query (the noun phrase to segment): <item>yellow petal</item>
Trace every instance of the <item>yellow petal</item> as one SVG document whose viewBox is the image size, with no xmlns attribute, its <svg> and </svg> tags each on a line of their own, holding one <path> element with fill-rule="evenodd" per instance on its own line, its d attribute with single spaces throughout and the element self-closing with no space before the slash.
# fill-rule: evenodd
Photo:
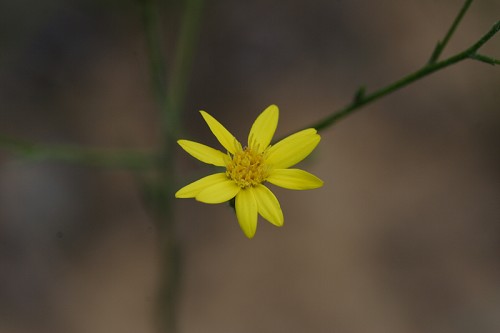
<svg viewBox="0 0 500 333">
<path fill-rule="evenodd" d="M 218 166 L 226 166 L 224 161 L 227 155 L 218 150 L 202 144 L 195 142 L 187 140 L 177 140 L 178 143 L 184 150 L 197 159 L 203 162 L 208 164 L 212 164 Z"/>
<path fill-rule="evenodd" d="M 258 214 L 257 206 L 252 187 L 240 190 L 236 196 L 235 205 L 236 213 L 239 224 L 241 228 L 245 234 L 250 239 L 254 237 L 256 231 Z"/>
<path fill-rule="evenodd" d="M 221 124 L 214 118 L 205 111 L 200 111 L 201 114 L 212 132 L 216 137 L 223 147 L 232 154 L 234 154 L 236 150 L 235 144 L 237 141 L 235 137 Z"/>
<path fill-rule="evenodd" d="M 315 129 L 311 128 L 309 129 L 303 130 L 287 137 L 270 147 L 266 160 L 266 162 L 274 168 L 283 169 L 290 167 L 301 161 L 311 153 L 318 144 L 320 140 L 320 137 Z"/>
<path fill-rule="evenodd" d="M 195 198 L 199 201 L 210 204 L 214 204 L 226 202 L 235 197 L 241 188 L 237 186 L 235 182 L 227 178 L 224 181 L 218 182 L 214 184 L 207 187 L 197 194 Z"/>
<path fill-rule="evenodd" d="M 278 123 L 279 111 L 277 105 L 271 105 L 263 111 L 257 118 L 253 124 L 250 131 L 248 139 L 248 146 L 253 148 L 259 153 L 263 152 L 269 145 L 275 132 Z"/>
<path fill-rule="evenodd" d="M 314 175 L 303 170 L 297 169 L 274 169 L 271 174 L 267 179 L 267 181 L 275 185 L 285 188 L 295 190 L 305 190 L 318 188 L 323 185 L 323 181 Z"/>
<path fill-rule="evenodd" d="M 263 217 L 271 223 L 279 227 L 283 225 L 284 220 L 282 210 L 280 206 L 279 202 L 275 196 L 267 187 L 262 185 L 257 185 L 259 186 L 254 187 L 254 195 L 257 203 L 258 211 L 262 217 Z"/>
<path fill-rule="evenodd" d="M 223 182 L 227 180 L 227 177 L 225 173 L 218 173 L 207 176 L 185 186 L 176 192 L 175 197 L 178 198 L 193 198 L 197 196 L 200 192 L 206 188 L 211 186 L 217 183 Z"/>
</svg>

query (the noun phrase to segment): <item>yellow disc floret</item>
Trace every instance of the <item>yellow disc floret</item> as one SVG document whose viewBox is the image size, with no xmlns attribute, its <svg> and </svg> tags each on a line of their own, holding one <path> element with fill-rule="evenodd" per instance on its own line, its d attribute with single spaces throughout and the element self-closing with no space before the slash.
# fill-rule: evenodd
<svg viewBox="0 0 500 333">
<path fill-rule="evenodd" d="M 227 163 L 226 168 L 226 175 L 240 187 L 243 188 L 260 184 L 266 180 L 269 175 L 268 168 L 265 163 L 265 158 L 264 153 L 258 153 L 249 147 L 244 147 L 246 148 L 237 151 Z"/>
</svg>

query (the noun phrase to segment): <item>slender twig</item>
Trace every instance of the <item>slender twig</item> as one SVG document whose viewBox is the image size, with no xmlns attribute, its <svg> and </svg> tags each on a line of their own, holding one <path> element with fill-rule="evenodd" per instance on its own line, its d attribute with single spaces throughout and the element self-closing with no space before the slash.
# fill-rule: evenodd
<svg viewBox="0 0 500 333">
<path fill-rule="evenodd" d="M 364 106 L 376 100 L 402 88 L 437 71 L 467 59 L 473 59 L 492 64 L 498 64 L 498 60 L 477 54 L 478 49 L 494 36 L 500 29 L 500 21 L 497 21 L 489 31 L 470 47 L 463 51 L 444 60 L 438 62 L 430 63 L 420 69 L 393 83 L 370 94 L 365 94 L 364 90 L 358 90 L 356 96 L 350 104 L 319 121 L 309 126 L 320 131 L 330 126 L 349 115 L 360 109 Z"/>
<path fill-rule="evenodd" d="M 474 54 L 470 55 L 470 58 L 476 60 L 492 65 L 500 65 L 500 60 L 496 59 L 476 53 L 477 54 Z"/>
<path fill-rule="evenodd" d="M 44 160 L 52 160 L 61 161 L 83 165 L 99 167 L 142 170 L 153 168 L 157 160 L 157 156 L 151 152 L 136 150 L 117 149 L 89 148 L 75 145 L 59 144 L 47 144 L 35 143 L 10 137 L 4 135 L 0 135 L 0 147 L 12 152 L 13 154 L 27 159 L 39 161 Z"/>
<path fill-rule="evenodd" d="M 428 65 L 436 62 L 449 41 L 456 29 L 462 19 L 470 6 L 474 0 L 466 0 L 464 4 L 450 27 L 443 40 L 438 42 L 429 60 L 428 61 Z"/>
</svg>

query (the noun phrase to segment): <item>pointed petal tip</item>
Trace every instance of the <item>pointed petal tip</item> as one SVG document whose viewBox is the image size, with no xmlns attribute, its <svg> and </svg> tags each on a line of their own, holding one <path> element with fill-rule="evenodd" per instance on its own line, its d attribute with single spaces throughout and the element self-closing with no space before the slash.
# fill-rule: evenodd
<svg viewBox="0 0 500 333">
<path fill-rule="evenodd" d="M 184 144 L 188 141 L 190 140 L 180 139 L 176 141 L 178 145 L 182 147 L 183 149 Z"/>
<path fill-rule="evenodd" d="M 272 104 L 268 106 L 264 111 L 264 112 L 270 110 L 274 111 L 275 112 L 279 112 L 279 109 L 277 105 L 276 104 Z"/>
<path fill-rule="evenodd" d="M 317 129 L 313 127 L 312 127 L 305 129 L 295 133 L 299 133 L 301 132 L 305 135 L 317 136 L 321 136 L 318 133 Z"/>
<path fill-rule="evenodd" d="M 284 223 L 284 219 L 282 218 L 283 219 L 272 222 L 270 220 L 270 224 L 271 222 L 274 226 L 282 228 L 280 227 L 283 227 Z"/>
<path fill-rule="evenodd" d="M 203 110 L 199 110 L 199 112 L 201 115 L 205 120 L 206 122 L 207 120 L 207 118 L 213 118 L 209 113 Z"/>
<path fill-rule="evenodd" d="M 322 188 L 324 186 L 324 182 L 320 179 L 319 178 L 315 185 L 310 187 L 311 188 L 307 188 L 307 190 L 310 190 Z"/>
<path fill-rule="evenodd" d="M 245 236 L 249 239 L 253 239 L 255 235 L 255 232 L 251 233 L 246 233 L 248 232 L 244 231 Z"/>
<path fill-rule="evenodd" d="M 279 116 L 279 109 L 277 105 L 273 104 L 271 104 L 265 109 L 264 110 L 261 114 L 267 113 L 273 116 L 277 120 Z"/>
<path fill-rule="evenodd" d="M 190 196 L 185 193 L 184 194 L 181 188 L 180 190 L 178 190 L 175 194 L 175 198 L 191 198 L 194 196 Z"/>
<path fill-rule="evenodd" d="M 249 226 L 245 227 L 240 223 L 240 228 L 243 232 L 245 236 L 249 239 L 253 239 L 256 233 L 256 225 L 253 229 L 248 227 Z"/>
<path fill-rule="evenodd" d="M 191 140 L 179 139 L 178 141 L 177 139 L 177 144 L 182 147 L 184 147 L 185 144 Z"/>
</svg>

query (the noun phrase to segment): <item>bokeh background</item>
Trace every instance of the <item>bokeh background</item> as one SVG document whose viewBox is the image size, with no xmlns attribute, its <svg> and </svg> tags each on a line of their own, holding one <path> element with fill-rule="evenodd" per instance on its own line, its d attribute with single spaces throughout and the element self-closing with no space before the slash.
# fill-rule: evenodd
<svg viewBox="0 0 500 333">
<path fill-rule="evenodd" d="M 182 297 L 179 307 L 179 332 L 256 332 L 431 333 L 463 332 L 500 333 L 500 114 L 500 69 L 468 60 L 433 75 L 369 106 L 324 132 L 318 150 L 300 166 L 324 179 L 325 187 L 311 192 L 275 190 L 285 212 L 285 227 L 276 228 L 261 219 L 255 239 L 247 240 L 239 229 L 233 211 L 225 205 L 204 205 L 191 200 L 176 200 L 179 237 L 184 245 Z M 422 66 L 462 5 L 462 0 L 390 0 L 246 1 L 207 1 L 184 117 L 186 138 L 218 146 L 197 111 L 204 108 L 244 140 L 254 117 L 272 102 L 281 107 L 278 137 L 300 129 L 348 103 L 360 84 L 372 91 Z M 156 228 L 144 204 L 134 177 L 126 171 L 92 168 L 57 162 L 29 162 L 0 149 L 0 333 L 54 332 L 97 333 L 154 332 L 152 314 L 158 282 L 159 256 Z M 156 148 L 159 140 L 158 111 L 151 93 L 144 34 L 136 1 L 21 0 L 0 2 L 0 132 L 45 143 L 71 143 L 102 147 Z M 475 1 L 443 56 L 450 55 L 472 44 L 499 19 L 500 2 L 493 0 Z M 163 7 L 165 50 L 171 55 L 183 6 L 167 3 Z M 212 171 L 180 151 L 178 155 L 183 177 L 178 186 Z M 484 54 L 500 57 L 499 35 L 481 50 Z"/>
</svg>

